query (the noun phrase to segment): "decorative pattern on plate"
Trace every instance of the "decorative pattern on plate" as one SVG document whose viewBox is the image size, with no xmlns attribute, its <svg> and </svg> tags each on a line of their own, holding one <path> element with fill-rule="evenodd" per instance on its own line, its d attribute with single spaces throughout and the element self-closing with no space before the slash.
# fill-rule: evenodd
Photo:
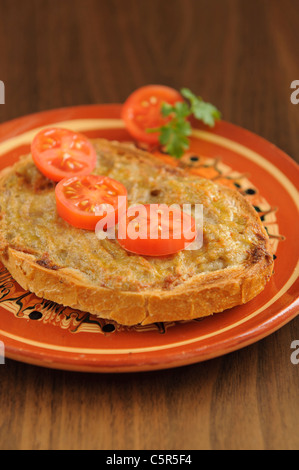
<svg viewBox="0 0 299 470">
<path fill-rule="evenodd" d="M 275 254 L 277 250 L 278 241 L 282 241 L 286 238 L 278 232 L 279 230 L 275 214 L 279 208 L 275 207 L 271 207 L 264 197 L 260 193 L 259 191 L 249 180 L 250 175 L 244 174 L 240 174 L 236 172 L 222 162 L 221 158 L 212 158 L 191 154 L 186 154 L 180 165 L 190 167 L 191 173 L 197 174 L 202 177 L 210 179 L 219 184 L 222 184 L 238 190 L 251 204 L 259 214 L 261 220 L 269 236 L 272 253 Z"/>
</svg>

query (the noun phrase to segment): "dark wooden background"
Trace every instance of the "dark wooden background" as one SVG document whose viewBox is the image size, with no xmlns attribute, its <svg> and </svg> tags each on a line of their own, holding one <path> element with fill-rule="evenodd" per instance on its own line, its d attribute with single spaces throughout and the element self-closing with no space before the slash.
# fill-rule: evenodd
<svg viewBox="0 0 299 470">
<path fill-rule="evenodd" d="M 255 132 L 277 145 L 297 160 L 299 155 L 299 107 L 290 103 L 290 83 L 299 77 L 299 0 L 0 0 L 0 79 L 6 84 L 6 104 L 0 106 L 0 122 L 41 110 L 80 104 L 122 102 L 136 87 L 150 83 L 161 83 L 177 88 L 186 86 L 218 106 L 225 119 Z M 92 375 L 44 369 L 7 360 L 5 366 L 0 366 L 0 449 L 171 449 L 299 449 L 299 443 L 299 367 L 290 363 L 291 342 L 299 337 L 299 322 L 297 318 L 271 336 L 247 348 L 208 362 L 167 371 L 119 375 Z"/>
</svg>

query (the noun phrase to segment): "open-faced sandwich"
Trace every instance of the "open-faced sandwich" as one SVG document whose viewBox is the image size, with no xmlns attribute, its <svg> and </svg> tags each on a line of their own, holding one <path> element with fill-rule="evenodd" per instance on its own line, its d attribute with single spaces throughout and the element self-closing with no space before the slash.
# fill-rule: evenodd
<svg viewBox="0 0 299 470">
<path fill-rule="evenodd" d="M 86 137 L 68 130 L 52 128 L 41 131 L 32 142 L 32 153 L 2 172 L 0 182 L 0 259 L 21 286 L 39 296 L 125 325 L 148 324 L 160 321 L 189 320 L 210 315 L 249 301 L 263 290 L 272 273 L 273 263 L 268 237 L 254 208 L 236 191 L 192 174 L 186 169 L 169 165 L 148 151 L 143 151 L 131 145 L 100 139 L 90 142 Z M 151 139 L 164 135 L 164 147 L 167 126 L 173 117 L 174 107 L 185 108 L 184 120 L 188 114 L 181 96 L 168 99 L 152 91 L 149 98 L 142 96 L 140 107 L 144 116 L 150 116 L 151 106 L 161 106 L 161 100 L 167 101 L 167 109 L 158 124 L 165 130 L 148 133 Z M 165 233 L 162 217 L 163 208 L 175 206 Z M 191 224 L 190 234 L 183 230 L 177 235 L 176 222 L 180 229 L 186 217 Z M 151 237 L 150 226 L 152 214 L 150 208 L 155 208 L 155 236 Z M 201 226 L 194 222 L 196 205 L 202 208 Z M 126 120 L 132 120 L 131 101 L 125 108 Z M 151 119 L 144 124 L 134 116 L 134 127 L 140 123 L 154 129 Z M 136 208 L 143 206 L 144 212 L 137 217 Z M 128 216 L 128 208 L 135 208 L 135 215 Z M 190 206 L 189 214 L 183 211 L 186 204 Z M 174 151 L 181 151 L 177 144 Z M 210 110 L 215 116 L 215 108 Z M 129 237 L 129 227 L 133 235 Z"/>
</svg>

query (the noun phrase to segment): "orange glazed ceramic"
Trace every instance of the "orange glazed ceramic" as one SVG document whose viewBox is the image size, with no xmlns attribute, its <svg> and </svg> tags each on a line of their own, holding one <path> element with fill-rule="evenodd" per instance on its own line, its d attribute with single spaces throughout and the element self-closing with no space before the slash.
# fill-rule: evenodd
<svg viewBox="0 0 299 470">
<path fill-rule="evenodd" d="M 177 367 L 210 359 L 244 347 L 261 339 L 275 331 L 294 318 L 299 312 L 299 289 L 298 272 L 299 246 L 298 242 L 299 226 L 298 208 L 299 204 L 298 191 L 299 173 L 297 164 L 278 148 L 252 133 L 221 120 L 212 130 L 201 125 L 193 129 L 190 149 L 181 161 L 192 173 L 234 188 L 245 196 L 256 209 L 269 234 L 275 262 L 275 272 L 264 291 L 249 303 L 201 320 L 175 323 L 161 323 L 148 326 L 127 328 L 97 318 L 86 312 L 77 311 L 37 297 L 19 286 L 4 267 L 0 264 L 0 339 L 4 344 L 6 357 L 19 361 L 45 367 L 90 372 L 113 372 L 144 371 Z M 123 141 L 131 141 L 120 117 L 121 105 L 94 105 L 53 110 L 24 117 L 0 125 L 0 170 L 12 164 L 29 151 L 32 139 L 42 127 L 53 125 L 79 131 L 91 138 L 101 137 Z M 155 149 L 151 149 L 166 161 L 176 165 L 177 161 Z"/>
</svg>

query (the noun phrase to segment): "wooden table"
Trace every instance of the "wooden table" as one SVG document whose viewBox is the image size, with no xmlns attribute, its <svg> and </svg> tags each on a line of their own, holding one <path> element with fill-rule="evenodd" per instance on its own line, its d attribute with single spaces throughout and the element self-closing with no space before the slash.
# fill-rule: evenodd
<svg viewBox="0 0 299 470">
<path fill-rule="evenodd" d="M 80 104 L 122 102 L 136 87 L 150 83 L 162 83 L 178 88 L 186 86 L 218 106 L 225 119 L 260 134 L 298 160 L 299 152 L 299 107 L 290 102 L 290 83 L 299 77 L 298 65 L 299 47 L 299 6 L 296 0 L 136 0 L 0 0 L 0 78 L 6 84 L 6 104 L 0 106 L 0 122 L 37 111 Z M 247 348 L 207 362 L 171 370 L 123 375 L 87 374 L 45 369 L 8 360 L 0 369 L 0 449 L 104 449 L 108 450 L 261 449 L 299 449 L 299 407 L 298 403 L 299 367 L 290 362 L 291 342 L 299 337 L 299 317 L 269 337 Z"/>
</svg>

